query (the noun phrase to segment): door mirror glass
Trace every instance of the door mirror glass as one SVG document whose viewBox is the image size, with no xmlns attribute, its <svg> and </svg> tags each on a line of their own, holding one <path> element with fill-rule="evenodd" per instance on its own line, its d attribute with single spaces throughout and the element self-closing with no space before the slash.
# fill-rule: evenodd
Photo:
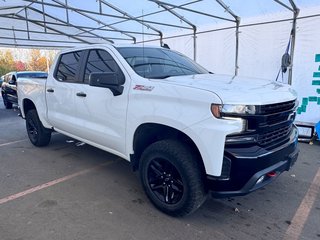
<svg viewBox="0 0 320 240">
<path fill-rule="evenodd" d="M 11 79 L 11 81 L 10 79 L 8 83 L 11 85 L 16 85 L 16 83 L 15 79 Z"/>
</svg>

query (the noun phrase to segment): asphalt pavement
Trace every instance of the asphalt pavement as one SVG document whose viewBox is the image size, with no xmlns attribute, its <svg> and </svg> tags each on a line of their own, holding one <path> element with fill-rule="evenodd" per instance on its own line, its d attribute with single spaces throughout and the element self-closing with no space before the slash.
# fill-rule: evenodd
<svg viewBox="0 0 320 240">
<path fill-rule="evenodd" d="M 311 145 L 304 143 L 299 144 L 301 152 L 297 162 L 290 172 L 285 172 L 275 181 L 264 188 L 246 196 L 226 199 L 208 199 L 202 207 L 192 215 L 182 218 L 172 218 L 156 210 L 148 200 L 143 191 L 137 173 L 133 173 L 128 162 L 115 156 L 57 133 L 53 135 L 49 146 L 37 149 L 29 142 L 25 128 L 25 121 L 19 117 L 16 109 L 6 110 L 1 99 L 0 102 L 0 240 L 120 240 L 135 239 L 140 240 L 159 239 L 163 240 L 170 239 L 241 239 L 245 240 L 262 239 L 291 239 L 313 240 L 320 239 L 320 144 Z"/>
</svg>

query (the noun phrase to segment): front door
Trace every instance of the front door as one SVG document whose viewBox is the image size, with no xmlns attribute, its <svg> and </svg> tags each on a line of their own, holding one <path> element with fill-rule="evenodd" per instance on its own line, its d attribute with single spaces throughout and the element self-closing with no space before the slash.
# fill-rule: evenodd
<svg viewBox="0 0 320 240">
<path fill-rule="evenodd" d="M 114 153 L 125 153 L 125 148 L 126 116 L 128 101 L 129 81 L 129 77 L 119 66 L 115 60 L 116 56 L 111 51 L 107 51 L 104 49 L 92 49 L 87 52 L 87 60 L 84 68 L 82 72 L 82 76 L 84 84 L 80 84 L 76 86 L 75 101 L 75 109 L 77 113 L 78 136 L 79 136 L 103 147 Z M 120 77 L 125 79 L 124 90 L 122 94 L 118 96 L 114 96 L 110 89 L 101 87 L 89 86 L 89 75 L 94 72 L 100 72 L 115 73 Z"/>
</svg>

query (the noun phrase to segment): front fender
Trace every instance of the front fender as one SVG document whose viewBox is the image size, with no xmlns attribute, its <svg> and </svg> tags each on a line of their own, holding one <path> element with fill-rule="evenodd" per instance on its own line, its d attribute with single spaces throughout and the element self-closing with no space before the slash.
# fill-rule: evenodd
<svg viewBox="0 0 320 240">
<path fill-rule="evenodd" d="M 150 84 L 152 91 L 141 91 L 138 89 L 132 89 L 129 98 L 128 111 L 127 116 L 128 116 L 126 129 L 126 154 L 129 158 L 130 154 L 133 154 L 133 142 L 136 129 L 141 125 L 145 123 L 154 123 L 163 125 L 182 131 L 190 126 L 209 118 L 212 117 L 211 108 L 211 103 L 222 103 L 219 97 L 213 93 L 205 90 L 197 89 L 190 87 L 173 85 L 173 84 L 161 82 L 151 82 L 147 81 L 143 84 Z"/>
</svg>

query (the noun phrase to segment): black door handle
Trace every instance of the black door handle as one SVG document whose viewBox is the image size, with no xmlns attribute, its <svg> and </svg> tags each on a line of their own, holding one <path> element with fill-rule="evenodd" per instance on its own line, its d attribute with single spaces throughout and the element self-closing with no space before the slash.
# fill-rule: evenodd
<svg viewBox="0 0 320 240">
<path fill-rule="evenodd" d="M 50 88 L 46 90 L 48 91 L 47 92 L 53 93 L 54 91 L 54 89 Z"/>
<path fill-rule="evenodd" d="M 76 92 L 76 96 L 82 97 L 86 97 L 86 93 L 82 92 L 78 92 L 77 94 Z"/>
</svg>

